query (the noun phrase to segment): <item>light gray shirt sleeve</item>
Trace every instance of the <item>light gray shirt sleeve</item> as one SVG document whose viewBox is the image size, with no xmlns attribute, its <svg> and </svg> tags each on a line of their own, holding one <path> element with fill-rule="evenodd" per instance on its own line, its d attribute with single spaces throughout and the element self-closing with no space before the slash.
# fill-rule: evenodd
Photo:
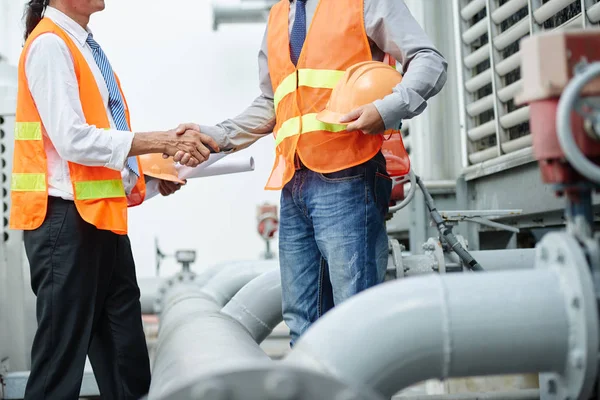
<svg viewBox="0 0 600 400">
<path fill-rule="evenodd" d="M 403 81 L 394 90 L 392 94 L 375 103 L 387 129 L 397 128 L 402 120 L 411 118 L 420 114 L 426 108 L 427 100 L 439 92 L 446 82 L 447 62 L 435 48 L 430 40 L 409 11 L 403 0 L 365 0 L 365 26 L 367 35 L 376 48 L 382 53 L 388 53 L 402 64 L 404 71 Z M 266 29 L 261 48 L 258 56 L 260 89 L 262 93 L 244 112 L 215 126 L 200 126 L 203 132 L 215 138 L 221 149 L 228 151 L 237 151 L 249 146 L 262 137 L 272 132 L 275 125 L 274 96 L 268 66 L 267 41 Z M 307 0 L 307 23 L 311 22 L 318 0 Z M 294 17 L 292 1 L 289 26 L 291 30 Z M 373 56 L 380 61 L 380 54 Z"/>
<path fill-rule="evenodd" d="M 412 15 L 403 0 L 365 0 L 365 23 L 367 35 L 374 44 L 385 53 L 389 54 L 402 64 L 404 72 L 402 83 L 395 87 L 392 94 L 374 103 L 381 115 L 387 129 L 396 129 L 403 119 L 409 119 L 418 115 L 423 112 L 427 105 L 427 100 L 437 94 L 445 84 L 447 77 L 447 63 L 443 56 L 438 52 L 428 37 Z"/>
<path fill-rule="evenodd" d="M 267 52 L 267 33 L 265 29 L 263 41 L 258 55 L 259 71 L 259 82 L 261 93 L 246 110 L 234 118 L 226 120 L 215 126 L 201 126 L 201 131 L 206 134 L 214 138 L 222 151 L 238 151 L 247 147 L 266 135 L 271 134 L 275 126 L 274 94 L 268 67 Z"/>
</svg>

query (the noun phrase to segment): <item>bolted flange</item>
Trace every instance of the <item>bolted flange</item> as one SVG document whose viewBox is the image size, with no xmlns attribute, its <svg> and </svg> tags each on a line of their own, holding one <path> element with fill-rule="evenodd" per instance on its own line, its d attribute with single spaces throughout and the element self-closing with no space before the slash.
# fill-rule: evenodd
<svg viewBox="0 0 600 400">
<path fill-rule="evenodd" d="M 564 372 L 560 374 L 554 373 L 540 374 L 540 389 L 544 394 L 544 399 L 552 400 L 581 399 L 587 399 L 593 389 L 597 371 L 598 349 L 598 310 L 591 272 L 583 249 L 573 236 L 564 232 L 546 234 L 536 248 L 535 268 L 548 268 L 554 270 L 559 277 L 563 294 L 565 310 L 569 323 L 569 336 L 568 341 L 569 349 L 565 363 Z"/>
</svg>

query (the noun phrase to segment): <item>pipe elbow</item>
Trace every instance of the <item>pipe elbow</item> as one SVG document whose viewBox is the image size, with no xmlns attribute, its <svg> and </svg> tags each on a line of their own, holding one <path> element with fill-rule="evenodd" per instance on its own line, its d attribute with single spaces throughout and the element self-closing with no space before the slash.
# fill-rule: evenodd
<svg viewBox="0 0 600 400">
<path fill-rule="evenodd" d="M 454 276 L 433 275 L 386 283 L 357 295 L 334 309 L 313 325 L 297 343 L 284 362 L 331 374 L 350 384 L 369 386 L 388 398 L 409 386 L 428 379 L 443 379 L 451 377 L 549 371 L 562 371 L 568 349 L 569 326 L 559 277 L 554 271 L 537 269 L 517 272 L 495 272 Z"/>
</svg>

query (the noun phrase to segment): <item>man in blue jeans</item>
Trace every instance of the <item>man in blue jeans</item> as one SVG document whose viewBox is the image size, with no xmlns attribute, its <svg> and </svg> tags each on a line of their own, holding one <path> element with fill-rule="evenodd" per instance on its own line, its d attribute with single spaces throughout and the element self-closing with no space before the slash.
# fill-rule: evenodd
<svg viewBox="0 0 600 400">
<path fill-rule="evenodd" d="M 382 282 L 387 268 L 388 244 L 385 222 L 392 186 L 383 155 L 375 149 L 375 156 L 365 162 L 350 163 L 350 167 L 333 171 L 314 167 L 309 157 L 338 159 L 339 155 L 331 151 L 324 152 L 329 139 L 337 140 L 339 152 L 346 151 L 341 132 L 311 119 L 315 112 L 321 111 L 335 83 L 330 80 L 352 65 L 349 61 L 383 61 L 385 54 L 390 54 L 404 66 L 403 81 L 386 98 L 360 108 L 349 114 L 345 120 L 350 123 L 343 133 L 357 144 L 361 139 L 355 135 L 381 135 L 385 130 L 398 128 L 402 120 L 417 116 L 426 108 L 426 101 L 440 91 L 446 80 L 447 64 L 415 20 L 402 0 L 281 0 L 272 10 L 259 57 L 261 95 L 240 115 L 214 126 L 186 124 L 181 127 L 200 131 L 215 139 L 222 150 L 239 151 L 273 131 L 276 137 L 277 155 L 273 175 L 278 169 L 291 167 L 291 173 L 283 173 L 280 186 L 268 184 L 268 188 L 282 188 L 279 243 L 284 318 L 291 332 L 292 344 L 325 312 L 357 293 Z M 176 155 L 175 160 L 187 160 Z"/>
</svg>

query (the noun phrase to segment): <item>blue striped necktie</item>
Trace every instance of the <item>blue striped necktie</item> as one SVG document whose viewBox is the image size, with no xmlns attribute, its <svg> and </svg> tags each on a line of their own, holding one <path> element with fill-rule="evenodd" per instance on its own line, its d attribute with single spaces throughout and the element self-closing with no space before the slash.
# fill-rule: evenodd
<svg viewBox="0 0 600 400">
<path fill-rule="evenodd" d="M 105 54 L 98 43 L 94 39 L 90 33 L 86 41 L 92 50 L 94 59 L 100 70 L 109 91 L 109 107 L 117 130 L 124 131 L 129 131 L 130 129 L 126 120 L 124 102 L 122 97 L 112 68 Z M 127 166 L 136 176 L 140 177 L 139 169 L 136 157 L 129 157 L 127 160 Z"/>
<path fill-rule="evenodd" d="M 296 10 L 294 22 L 290 37 L 290 49 L 291 59 L 294 65 L 296 66 L 300 56 L 306 37 L 306 0 L 296 0 Z"/>
</svg>

